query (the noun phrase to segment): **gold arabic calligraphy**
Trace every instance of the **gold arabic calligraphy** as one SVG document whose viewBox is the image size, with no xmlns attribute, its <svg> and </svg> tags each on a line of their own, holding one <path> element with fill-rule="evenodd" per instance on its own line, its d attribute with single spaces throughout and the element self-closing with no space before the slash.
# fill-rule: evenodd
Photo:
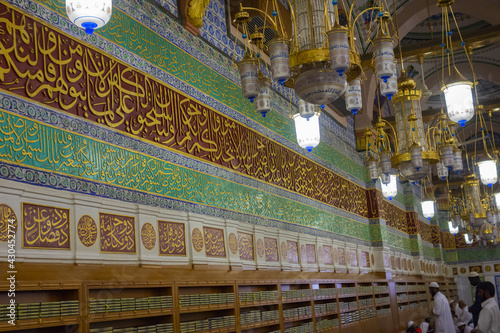
<svg viewBox="0 0 500 333">
<path fill-rule="evenodd" d="M 181 223 L 162 221 L 158 221 L 159 238 L 160 250 L 160 255 L 186 255 L 185 223 Z"/>
<path fill-rule="evenodd" d="M 245 260 L 254 260 L 254 246 L 253 235 L 248 233 L 238 232 L 238 247 L 239 251 L 240 259 Z"/>
<path fill-rule="evenodd" d="M 44 206 L 26 203 L 22 203 L 22 210 L 23 217 L 22 221 L 23 227 L 23 247 L 28 248 L 70 249 L 70 233 L 69 209 Z"/>
<path fill-rule="evenodd" d="M 113 214 L 99 213 L 100 235 L 100 248 L 101 252 L 116 253 L 129 253 L 134 254 L 136 253 L 135 232 L 135 221 L 134 217 L 124 216 Z"/>
<path fill-rule="evenodd" d="M 218 257 L 225 258 L 226 254 L 224 236 L 224 230 L 222 229 L 207 227 L 203 227 L 204 235 L 204 240 L 206 256 L 213 257 Z"/>
<path fill-rule="evenodd" d="M 363 188 L 262 135 L 199 103 L 192 98 L 176 91 L 159 80 L 144 74 L 63 34 L 43 25 L 6 4 L 0 4 L 0 27 L 4 32 L 0 46 L 0 89 L 37 101 L 71 114 L 191 155 L 248 175 L 362 216 L 367 216 L 367 196 Z"/>
</svg>

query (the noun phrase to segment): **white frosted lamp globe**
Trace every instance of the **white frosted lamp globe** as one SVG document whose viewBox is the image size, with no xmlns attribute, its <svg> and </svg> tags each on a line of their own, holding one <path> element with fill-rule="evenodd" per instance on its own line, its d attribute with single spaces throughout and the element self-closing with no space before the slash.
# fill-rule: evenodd
<svg viewBox="0 0 500 333">
<path fill-rule="evenodd" d="M 320 135 L 319 114 L 317 113 L 311 117 L 307 118 L 303 118 L 300 114 L 296 113 L 293 117 L 295 124 L 296 134 L 297 138 L 297 142 L 301 147 L 306 149 L 311 153 L 312 149 L 318 145 L 320 141 Z"/>
<path fill-rule="evenodd" d="M 397 176 L 395 175 L 390 175 L 390 183 L 386 184 L 381 183 L 382 193 L 384 197 L 390 199 L 388 200 L 392 200 L 393 197 L 397 195 Z"/>
<path fill-rule="evenodd" d="M 447 112 L 450 119 L 454 122 L 459 123 L 463 127 L 467 121 L 471 119 L 474 115 L 474 107 L 472 91 L 472 83 L 468 81 L 460 81 L 445 85 L 441 88 L 445 96 Z"/>
<path fill-rule="evenodd" d="M 488 185 L 490 187 L 497 182 L 498 178 L 496 161 L 491 159 L 490 159 L 479 162 L 478 165 L 481 181 L 484 185 Z"/>
<path fill-rule="evenodd" d="M 428 218 L 430 220 L 435 214 L 434 201 L 432 200 L 426 200 L 421 202 L 422 210 L 424 217 Z"/>
<path fill-rule="evenodd" d="M 94 30 L 103 26 L 110 20 L 112 13 L 112 0 L 87 0 L 81 1 L 73 0 L 66 0 L 66 9 L 68 17 L 74 24 L 85 29 L 86 34 L 92 34 Z"/>
</svg>

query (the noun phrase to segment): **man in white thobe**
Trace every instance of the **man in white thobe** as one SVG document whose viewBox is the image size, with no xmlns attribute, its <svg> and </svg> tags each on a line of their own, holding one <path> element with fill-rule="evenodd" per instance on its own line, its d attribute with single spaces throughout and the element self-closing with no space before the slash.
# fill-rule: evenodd
<svg viewBox="0 0 500 333">
<path fill-rule="evenodd" d="M 482 309 L 479 315 L 478 324 L 472 332 L 475 333 L 500 333 L 500 310 L 498 305 L 494 298 L 495 292 L 495 286 L 490 282 L 486 281 L 480 283 L 477 287 L 477 295 L 482 299 L 486 299 L 481 303 Z"/>
<path fill-rule="evenodd" d="M 458 305 L 460 309 L 460 314 L 458 314 L 458 320 L 461 322 L 465 323 L 466 325 L 471 321 L 473 317 L 472 313 L 470 313 L 466 304 L 462 299 L 458 304 Z"/>
<path fill-rule="evenodd" d="M 435 282 L 431 282 L 429 285 L 430 292 L 433 297 L 434 304 L 432 309 L 432 313 L 435 318 L 435 333 L 456 333 L 455 326 L 453 321 L 452 316 L 450 305 L 446 297 L 439 290 L 439 284 Z"/>
</svg>

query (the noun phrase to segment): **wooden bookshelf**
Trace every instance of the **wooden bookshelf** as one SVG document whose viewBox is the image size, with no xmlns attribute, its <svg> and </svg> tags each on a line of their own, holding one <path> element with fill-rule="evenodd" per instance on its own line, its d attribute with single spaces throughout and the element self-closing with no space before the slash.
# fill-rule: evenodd
<svg viewBox="0 0 500 333">
<path fill-rule="evenodd" d="M 429 298 L 427 282 L 412 276 L 408 282 L 365 276 L 358 280 L 353 278 L 331 279 L 332 273 L 268 272 L 250 271 L 240 272 L 218 272 L 172 269 L 165 271 L 155 268 L 130 268 L 123 274 L 112 274 L 112 278 L 103 273 L 102 267 L 80 269 L 68 266 L 64 272 L 75 270 L 81 276 L 81 280 L 54 280 L 55 275 L 51 272 L 39 273 L 34 263 L 37 281 L 29 280 L 29 274 L 23 275 L 17 285 L 16 300 L 18 304 L 78 301 L 78 315 L 18 320 L 14 328 L 4 322 L 0 323 L 0 332 L 13 331 L 51 333 L 65 332 L 86 333 L 105 328 L 151 327 L 155 325 L 168 326 L 174 333 L 203 332 L 233 333 L 326 332 L 396 331 L 402 329 L 408 320 L 421 320 L 427 315 Z M 7 295 L 8 286 L 5 282 L 0 284 L 0 303 L 5 304 L 9 301 Z M 453 281 L 440 280 L 450 294 L 455 291 L 456 285 Z M 100 274 L 102 279 L 89 279 Z M 97 312 L 96 304 L 103 308 Z M 28 272 L 32 267 L 23 266 Z M 221 281 L 221 274 L 228 278 Z M 293 275 L 304 278 L 292 279 Z"/>
</svg>

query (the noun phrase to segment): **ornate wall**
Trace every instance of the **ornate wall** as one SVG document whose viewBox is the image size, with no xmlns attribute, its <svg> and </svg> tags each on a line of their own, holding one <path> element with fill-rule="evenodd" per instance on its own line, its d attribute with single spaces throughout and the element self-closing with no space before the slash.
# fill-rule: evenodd
<svg viewBox="0 0 500 333">
<path fill-rule="evenodd" d="M 400 194 L 393 203 L 382 200 L 379 190 L 367 188 L 363 159 L 356 151 L 351 118 L 345 128 L 326 117 L 321 117 L 322 143 L 310 154 L 295 144 L 293 123 L 288 117 L 288 92 L 279 87 L 273 94 L 273 110 L 266 119 L 259 116 L 241 95 L 238 76 L 232 60 L 201 39 L 190 34 L 164 8 L 176 15 L 167 2 L 115 0 L 112 21 L 89 37 L 68 21 L 60 1 L 42 0 L 37 1 L 12 1 L 0 4 L 1 29 L 5 32 L 0 47 L 0 176 L 7 185 L 2 189 L 9 212 L 15 212 L 20 225 L 19 243 L 26 247 L 26 259 L 41 260 L 46 249 L 65 249 L 60 258 L 70 260 L 144 261 L 165 264 L 198 264 L 205 263 L 255 266 L 260 264 L 283 269 L 330 270 L 334 268 L 360 270 L 359 264 L 348 266 L 350 255 L 367 268 L 406 273 L 440 274 L 440 261 L 452 258 L 446 250 L 444 259 L 440 244 L 445 244 L 438 227 L 424 222 L 414 205 L 413 193 Z M 26 186 L 30 193 L 51 191 L 53 199 L 20 194 Z M 5 235 L 8 215 L 3 214 L 0 231 Z M 203 33 L 221 34 L 207 23 Z M 219 12 L 218 22 L 222 3 L 214 3 L 210 10 Z M 45 225 L 34 216 L 43 216 L 51 225 Z M 335 258 L 321 261 L 326 251 Z M 404 269 L 402 261 L 415 263 Z"/>
</svg>

